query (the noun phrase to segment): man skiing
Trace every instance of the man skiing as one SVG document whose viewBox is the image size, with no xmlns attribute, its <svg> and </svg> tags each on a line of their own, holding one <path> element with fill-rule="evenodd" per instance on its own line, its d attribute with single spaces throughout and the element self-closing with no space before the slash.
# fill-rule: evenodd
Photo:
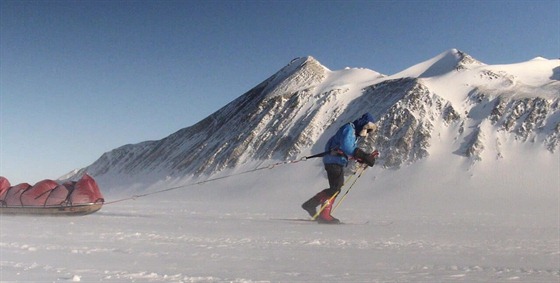
<svg viewBox="0 0 560 283">
<path fill-rule="evenodd" d="M 370 113 L 365 113 L 358 119 L 339 128 L 335 135 L 330 138 L 325 147 L 325 151 L 329 152 L 323 157 L 323 161 L 329 182 L 329 188 L 318 193 L 307 201 L 302 204 L 302 208 L 308 212 L 311 217 L 314 217 L 317 212 L 316 208 L 320 205 L 324 208 L 319 215 L 317 219 L 318 223 L 335 224 L 341 223 L 338 219 L 333 217 L 330 212 L 336 196 L 332 199 L 330 198 L 339 193 L 344 183 L 344 169 L 347 165 L 350 157 L 361 163 L 364 163 L 371 167 L 375 164 L 375 159 L 379 153 L 375 151 L 369 155 L 357 147 L 357 140 L 358 136 L 365 137 L 371 132 L 376 130 L 375 120 Z"/>
</svg>

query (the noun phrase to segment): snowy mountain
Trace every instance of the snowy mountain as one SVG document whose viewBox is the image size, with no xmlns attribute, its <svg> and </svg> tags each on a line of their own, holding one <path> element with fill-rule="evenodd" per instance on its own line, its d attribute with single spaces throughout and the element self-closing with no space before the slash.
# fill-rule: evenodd
<svg viewBox="0 0 560 283">
<path fill-rule="evenodd" d="M 487 65 L 458 50 L 450 50 L 389 77 L 367 69 L 329 70 L 311 57 L 297 58 L 265 81 L 200 122 L 160 140 L 122 146 L 105 154 L 89 167 L 68 173 L 67 178 L 88 171 L 98 182 L 107 200 L 100 212 L 79 218 L 0 216 L 0 282 L 80 281 L 85 282 L 496 282 L 560 282 L 560 163 L 559 136 L 560 60 L 535 59 L 517 64 Z M 382 156 L 376 165 L 354 176 L 351 169 L 342 193 L 348 198 L 338 197 L 333 215 L 350 225 L 323 225 L 301 220 L 309 216 L 299 205 L 328 185 L 320 159 L 297 162 L 302 156 L 322 152 L 324 143 L 338 127 L 369 110 L 378 120 L 379 132 L 361 146 L 380 149 Z"/>
<path fill-rule="evenodd" d="M 325 142 L 341 124 L 354 120 L 367 110 L 378 119 L 379 130 L 377 135 L 363 142 L 365 148 L 376 148 L 383 153 L 378 163 L 389 168 L 398 168 L 428 157 L 442 148 L 432 145 L 447 142 L 446 154 L 463 156 L 475 163 L 486 158 L 499 159 L 507 157 L 502 145 L 510 143 L 537 143 L 542 152 L 556 154 L 560 146 L 560 60 L 538 58 L 522 63 L 503 65 L 487 65 L 458 50 L 452 49 L 391 76 L 387 76 L 368 69 L 347 68 L 343 70 L 331 71 L 312 57 L 297 58 L 266 80 L 203 120 L 192 126 L 180 130 L 160 140 L 122 146 L 104 154 L 91 165 L 78 171 L 74 177 L 86 172 L 95 177 L 99 183 L 124 185 L 137 183 L 152 184 L 161 180 L 185 176 L 212 175 L 225 169 L 240 168 L 252 162 L 266 162 L 272 160 L 293 160 L 309 154 L 322 152 Z"/>
</svg>

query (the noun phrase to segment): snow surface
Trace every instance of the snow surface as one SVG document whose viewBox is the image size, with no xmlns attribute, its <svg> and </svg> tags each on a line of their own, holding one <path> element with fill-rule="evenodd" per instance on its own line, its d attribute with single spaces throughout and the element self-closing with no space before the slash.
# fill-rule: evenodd
<svg viewBox="0 0 560 283">
<path fill-rule="evenodd" d="M 558 282 L 560 278 L 560 173 L 559 155 L 544 151 L 533 144 L 514 143 L 501 146 L 510 160 L 486 159 L 475 164 L 461 156 L 449 157 L 444 148 L 449 143 L 443 138 L 428 158 L 397 171 L 373 167 L 362 176 L 334 215 L 347 222 L 370 222 L 364 225 L 320 225 L 315 223 L 282 221 L 275 218 L 306 218 L 305 212 L 298 205 L 327 185 L 321 163 L 318 159 L 284 165 L 130 200 L 105 205 L 97 214 L 81 217 L 30 217 L 0 216 L 0 282 L 329 282 Z M 106 195 L 108 202 L 127 196 Z M 223 172 L 223 177 L 244 171 Z M 180 180 L 188 185 L 195 180 Z"/>
</svg>

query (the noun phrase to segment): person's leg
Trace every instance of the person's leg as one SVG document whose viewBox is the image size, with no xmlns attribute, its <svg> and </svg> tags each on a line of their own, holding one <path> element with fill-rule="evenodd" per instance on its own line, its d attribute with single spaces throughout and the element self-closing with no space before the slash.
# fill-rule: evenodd
<svg viewBox="0 0 560 283">
<path fill-rule="evenodd" d="M 344 167 L 340 165 L 336 164 L 326 164 L 325 167 L 327 174 L 329 185 L 329 189 L 325 190 L 325 191 L 329 196 L 330 197 L 340 191 L 344 183 Z"/>
<path fill-rule="evenodd" d="M 326 201 L 336 193 L 339 192 L 344 182 L 344 169 L 342 166 L 335 164 L 326 164 L 325 167 L 329 183 L 329 188 L 322 191 L 318 193 L 314 196 L 302 204 L 302 208 L 307 211 L 310 216 L 314 217 L 317 212 L 316 207 L 322 204 Z"/>
<path fill-rule="evenodd" d="M 323 191 L 325 196 L 321 199 L 321 203 L 324 207 L 318 218 L 318 223 L 339 223 L 340 221 L 331 215 L 332 206 L 336 198 L 335 194 L 339 193 L 344 183 L 344 167 L 336 164 L 328 164 L 324 166 L 326 169 L 330 187 L 329 189 Z"/>
</svg>

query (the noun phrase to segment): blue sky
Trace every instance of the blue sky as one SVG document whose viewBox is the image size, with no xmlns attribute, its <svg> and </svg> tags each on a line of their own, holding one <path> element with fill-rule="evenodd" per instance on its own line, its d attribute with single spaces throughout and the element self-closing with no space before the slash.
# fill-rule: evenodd
<svg viewBox="0 0 560 283">
<path fill-rule="evenodd" d="M 433 57 L 452 48 L 457 48 L 488 64 L 516 63 L 540 56 L 551 59 L 560 57 L 560 1 L 304 1 L 47 1 L 12 1 L 0 0 L 0 174 L 15 183 L 26 182 L 33 183 L 45 178 L 54 179 L 73 169 L 90 165 L 105 152 L 126 144 L 159 139 L 201 120 L 270 76 L 296 57 L 310 55 L 332 70 L 348 67 L 364 67 L 389 75 Z"/>
</svg>

